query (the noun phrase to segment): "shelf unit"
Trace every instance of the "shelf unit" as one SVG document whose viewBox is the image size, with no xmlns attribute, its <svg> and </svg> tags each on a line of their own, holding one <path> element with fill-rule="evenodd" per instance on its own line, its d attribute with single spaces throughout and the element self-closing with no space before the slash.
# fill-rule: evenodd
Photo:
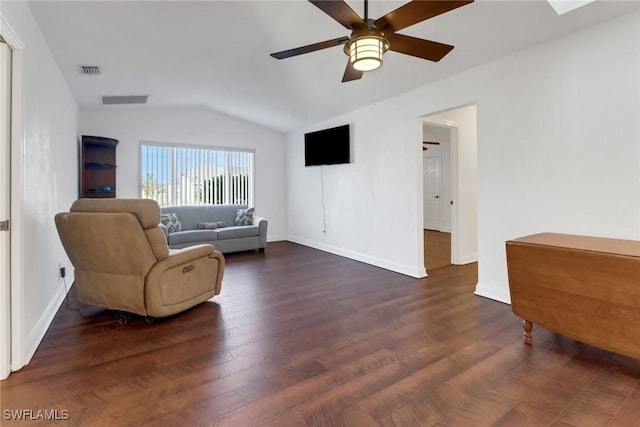
<svg viewBox="0 0 640 427">
<path fill-rule="evenodd" d="M 119 141 L 115 139 L 103 137 L 83 135 L 81 149 L 80 198 L 116 198 L 116 147 Z"/>
</svg>

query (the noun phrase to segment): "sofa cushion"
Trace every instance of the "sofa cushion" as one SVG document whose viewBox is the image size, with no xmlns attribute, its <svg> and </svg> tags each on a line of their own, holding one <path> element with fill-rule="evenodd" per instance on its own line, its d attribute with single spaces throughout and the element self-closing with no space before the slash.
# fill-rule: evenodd
<svg viewBox="0 0 640 427">
<path fill-rule="evenodd" d="M 253 223 L 254 208 L 249 208 L 247 209 L 237 209 L 236 213 L 235 222 L 235 226 L 241 226 L 252 225 Z"/>
<path fill-rule="evenodd" d="M 198 223 L 198 229 L 201 230 L 209 230 L 214 229 L 221 228 L 225 227 L 225 222 L 223 221 L 217 221 L 215 222 L 202 222 Z"/>
<path fill-rule="evenodd" d="M 160 219 L 160 223 L 166 226 L 169 234 L 170 233 L 178 232 L 182 230 L 182 226 L 176 214 L 161 214 Z"/>
<path fill-rule="evenodd" d="M 174 245 L 183 244 L 204 242 L 209 241 L 214 241 L 218 239 L 217 230 L 186 230 L 184 231 L 176 232 L 169 234 L 168 241 L 169 245 Z"/>
<path fill-rule="evenodd" d="M 259 227 L 251 225 L 252 226 L 232 226 L 214 230 L 217 234 L 217 239 L 220 240 L 232 239 L 236 238 L 258 236 L 259 234 Z"/>
</svg>

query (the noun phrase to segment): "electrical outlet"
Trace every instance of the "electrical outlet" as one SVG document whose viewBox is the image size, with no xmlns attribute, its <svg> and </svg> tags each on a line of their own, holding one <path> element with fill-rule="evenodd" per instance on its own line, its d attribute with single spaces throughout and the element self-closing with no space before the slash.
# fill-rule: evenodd
<svg viewBox="0 0 640 427">
<path fill-rule="evenodd" d="M 65 278 L 66 274 L 66 268 L 64 266 L 60 266 L 62 267 L 59 267 L 59 277 L 61 278 Z"/>
</svg>

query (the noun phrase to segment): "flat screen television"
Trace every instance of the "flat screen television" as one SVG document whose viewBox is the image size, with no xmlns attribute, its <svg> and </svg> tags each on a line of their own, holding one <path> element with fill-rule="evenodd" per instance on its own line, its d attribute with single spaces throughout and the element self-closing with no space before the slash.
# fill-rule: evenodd
<svg viewBox="0 0 640 427">
<path fill-rule="evenodd" d="M 335 165 L 336 164 L 350 163 L 350 127 L 348 124 L 332 128 L 311 132 L 305 134 L 305 166 Z"/>
</svg>

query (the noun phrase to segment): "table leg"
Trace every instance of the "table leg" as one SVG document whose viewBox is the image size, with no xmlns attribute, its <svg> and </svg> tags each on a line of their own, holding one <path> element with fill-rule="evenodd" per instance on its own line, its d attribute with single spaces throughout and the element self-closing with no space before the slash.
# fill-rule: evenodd
<svg viewBox="0 0 640 427">
<path fill-rule="evenodd" d="M 524 330 L 524 342 L 527 344 L 531 345 L 532 343 L 532 336 L 531 332 L 533 324 L 529 321 L 528 320 L 524 320 L 523 324 Z"/>
</svg>

